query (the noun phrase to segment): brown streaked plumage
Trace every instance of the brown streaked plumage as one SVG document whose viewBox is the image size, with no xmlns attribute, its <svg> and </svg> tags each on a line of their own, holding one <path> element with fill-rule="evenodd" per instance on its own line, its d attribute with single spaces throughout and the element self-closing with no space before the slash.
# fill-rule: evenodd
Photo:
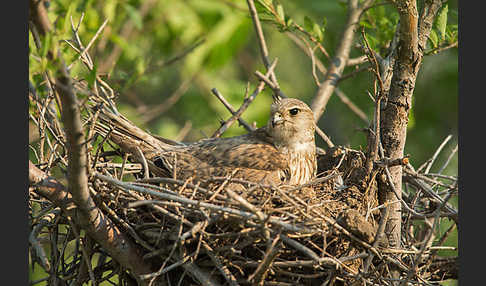
<svg viewBox="0 0 486 286">
<path fill-rule="evenodd" d="M 108 124 L 112 125 L 113 130 L 110 134 L 110 139 L 119 145 L 124 151 L 132 154 L 137 161 L 141 161 L 138 154 L 137 149 L 141 150 L 148 162 L 150 170 L 157 176 L 173 177 L 175 172 L 177 179 L 186 179 L 192 177 L 197 181 L 203 181 L 214 176 L 229 176 L 266 184 L 278 185 L 282 184 L 295 185 L 309 182 L 316 174 L 317 169 L 315 139 L 314 140 L 315 125 L 312 111 L 305 103 L 297 99 L 287 98 L 282 98 L 274 101 L 271 107 L 270 117 L 266 126 L 257 129 L 244 135 L 232 137 L 204 139 L 190 143 L 181 143 L 153 136 L 135 126 L 124 117 L 106 112 L 102 114 L 103 123 L 97 125 L 97 130 L 105 134 L 109 129 Z"/>
</svg>

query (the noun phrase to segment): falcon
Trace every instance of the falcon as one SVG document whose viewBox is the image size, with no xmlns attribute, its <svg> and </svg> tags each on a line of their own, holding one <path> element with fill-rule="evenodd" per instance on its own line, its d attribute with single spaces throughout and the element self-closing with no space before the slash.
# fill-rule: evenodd
<svg viewBox="0 0 486 286">
<path fill-rule="evenodd" d="M 106 135 L 124 151 L 130 153 L 136 161 L 142 162 L 146 160 L 150 170 L 155 176 L 172 177 L 184 180 L 191 178 L 195 181 L 203 183 L 215 177 L 226 177 L 237 178 L 259 183 L 273 185 L 297 185 L 307 183 L 316 176 L 317 168 L 315 137 L 315 123 L 312 111 L 307 104 L 300 100 L 293 98 L 285 98 L 275 97 L 270 109 L 270 114 L 267 124 L 262 127 L 243 135 L 224 138 L 210 138 L 188 143 L 178 142 L 147 133 L 136 126 L 123 116 L 102 109 L 100 122 L 96 126 L 97 131 L 106 136 Z"/>
</svg>

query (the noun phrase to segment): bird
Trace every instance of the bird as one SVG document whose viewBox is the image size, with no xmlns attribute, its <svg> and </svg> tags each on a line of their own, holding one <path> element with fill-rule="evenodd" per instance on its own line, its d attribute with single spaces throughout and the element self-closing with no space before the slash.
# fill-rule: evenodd
<svg viewBox="0 0 486 286">
<path fill-rule="evenodd" d="M 307 104 L 296 98 L 274 96 L 270 109 L 270 114 L 266 125 L 239 136 L 216 138 L 207 138 L 192 142 L 179 142 L 151 134 L 139 128 L 122 115 L 107 111 L 101 112 L 99 122 L 95 126 L 95 130 L 107 136 L 125 152 L 130 153 L 136 161 L 142 162 L 145 160 L 150 170 L 155 176 L 168 177 L 184 180 L 191 179 L 204 184 L 215 177 L 229 177 L 272 186 L 287 185 L 294 186 L 308 183 L 316 176 L 317 168 L 315 137 L 316 126 L 312 110 Z"/>
</svg>

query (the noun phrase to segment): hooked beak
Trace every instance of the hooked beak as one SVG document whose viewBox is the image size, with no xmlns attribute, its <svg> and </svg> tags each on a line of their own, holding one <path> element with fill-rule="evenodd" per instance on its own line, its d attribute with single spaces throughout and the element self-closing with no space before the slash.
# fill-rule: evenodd
<svg viewBox="0 0 486 286">
<path fill-rule="evenodd" d="M 283 123 L 284 120 L 280 113 L 277 113 L 273 116 L 272 121 L 272 127 L 274 127 L 279 124 Z"/>
</svg>

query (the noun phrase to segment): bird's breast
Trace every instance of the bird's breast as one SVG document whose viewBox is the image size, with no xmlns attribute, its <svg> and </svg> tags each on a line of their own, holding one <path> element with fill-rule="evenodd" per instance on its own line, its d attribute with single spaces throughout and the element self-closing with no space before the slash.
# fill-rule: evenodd
<svg viewBox="0 0 486 286">
<path fill-rule="evenodd" d="M 286 149 L 289 160 L 290 179 L 288 183 L 292 185 L 296 185 L 303 184 L 307 183 L 315 177 L 317 169 L 317 164 L 315 150 L 315 145 L 311 146 L 307 144 L 297 144 L 292 148 Z"/>
</svg>

